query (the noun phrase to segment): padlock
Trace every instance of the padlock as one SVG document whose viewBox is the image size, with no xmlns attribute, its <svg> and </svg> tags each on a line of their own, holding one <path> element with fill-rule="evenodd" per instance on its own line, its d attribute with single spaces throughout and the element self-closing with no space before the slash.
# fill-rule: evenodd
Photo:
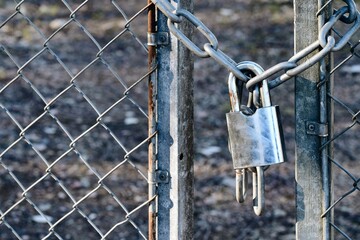
<svg viewBox="0 0 360 240">
<path fill-rule="evenodd" d="M 253 178 L 253 204 L 254 210 L 257 215 L 261 214 L 264 204 L 264 171 L 270 165 L 277 164 L 285 161 L 286 157 L 284 149 L 284 143 L 282 129 L 280 122 L 279 106 L 271 106 L 269 90 L 266 79 L 261 84 L 261 86 L 257 85 L 251 94 L 249 92 L 249 99 L 246 106 L 241 104 L 242 86 L 243 83 L 238 83 L 236 77 L 232 74 L 230 74 L 228 83 L 232 112 L 226 114 L 229 134 L 229 149 L 232 156 L 234 168 L 236 171 L 236 195 L 237 201 L 241 203 L 245 200 L 247 187 L 247 171 L 251 171 Z M 252 62 L 247 61 L 239 63 L 238 69 L 251 77 L 261 74 L 264 70 L 257 64 Z"/>
<path fill-rule="evenodd" d="M 260 88 L 260 93 L 261 105 L 251 114 L 251 108 L 242 106 L 239 97 L 239 93 L 236 82 L 236 77 L 230 74 L 229 81 L 229 91 L 232 108 L 232 112 L 226 114 L 229 137 L 229 146 L 233 161 L 234 169 L 240 169 L 271 165 L 280 163 L 285 161 L 284 140 L 282 131 L 282 127 L 280 123 L 280 114 L 278 106 L 271 106 L 270 94 L 267 84 L 267 80 L 262 81 Z M 261 67 L 254 63 L 246 61 L 239 64 L 238 67 L 241 70 L 245 69 L 252 71 L 256 76 L 263 71 Z"/>
</svg>

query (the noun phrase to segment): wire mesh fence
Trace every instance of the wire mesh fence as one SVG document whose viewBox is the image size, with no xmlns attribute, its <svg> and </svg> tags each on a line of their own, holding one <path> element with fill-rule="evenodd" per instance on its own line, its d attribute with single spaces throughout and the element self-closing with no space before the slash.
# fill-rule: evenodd
<svg viewBox="0 0 360 240">
<path fill-rule="evenodd" d="M 147 239 L 147 207 L 149 202 L 147 173 L 148 147 L 147 78 L 155 69 L 148 69 L 147 62 L 148 51 L 146 46 L 147 8 L 146 1 L 0 1 L 0 196 L 0 239 Z"/>
<path fill-rule="evenodd" d="M 360 55 L 359 52 L 360 34 L 358 31 L 350 40 L 344 49 L 333 54 L 334 59 L 334 63 L 333 67 L 328 74 L 333 77 L 333 92 L 329 92 L 328 96 L 333 105 L 332 109 L 334 118 L 333 131 L 331 138 L 321 147 L 329 147 L 331 150 L 327 156 L 332 170 L 333 194 L 333 198 L 329 206 L 324 213 L 322 217 L 333 215 L 329 222 L 334 235 L 332 239 L 360 239 L 360 213 L 358 210 L 360 207 L 358 199 L 359 197 L 359 184 L 360 179 L 359 172 L 359 157 L 360 153 L 359 142 L 359 137 L 360 123 L 359 119 L 360 111 L 360 100 L 358 96 L 360 67 L 359 62 Z M 339 24 L 333 27 L 333 34 L 338 38 L 342 38 L 345 29 L 350 27 Z"/>
</svg>

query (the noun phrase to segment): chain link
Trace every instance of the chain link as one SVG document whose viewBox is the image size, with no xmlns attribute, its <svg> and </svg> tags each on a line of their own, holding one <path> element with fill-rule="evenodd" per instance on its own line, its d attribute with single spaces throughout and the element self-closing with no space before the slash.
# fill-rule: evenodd
<svg viewBox="0 0 360 240">
<path fill-rule="evenodd" d="M 188 48 L 196 55 L 202 58 L 212 57 L 218 63 L 226 68 L 231 72 L 239 79 L 246 82 L 248 78 L 239 70 L 237 68 L 237 63 L 233 60 L 227 55 L 218 48 L 218 41 L 216 37 L 211 30 L 207 28 L 205 24 L 190 12 L 184 9 L 176 9 L 169 1 L 165 0 L 151 0 L 165 16 L 168 17 L 168 26 L 171 33 Z M 175 24 L 183 21 L 184 19 L 188 20 L 192 24 L 209 40 L 209 43 L 205 43 L 202 50 L 193 42 L 180 31 Z"/>
<path fill-rule="evenodd" d="M 343 2 L 345 2 L 348 7 L 349 15 L 347 16 L 342 14 L 342 16 L 340 18 L 341 21 L 345 23 L 349 24 L 355 21 L 357 17 L 358 13 L 357 12 L 356 4 L 354 0 L 343 0 Z"/>
<path fill-rule="evenodd" d="M 326 37 L 330 32 L 336 23 L 338 21 L 342 19 L 341 17 L 350 12 L 348 7 L 342 7 L 340 10 L 336 11 L 332 17 L 329 20 L 322 28 L 319 34 L 319 40 L 322 47 L 325 47 L 326 43 Z M 332 51 L 338 51 L 342 49 L 358 29 L 359 29 L 360 25 L 360 16 L 359 12 L 356 12 L 356 17 L 353 26 L 350 28 L 348 30 L 341 38 L 336 44 L 333 48 Z"/>
<path fill-rule="evenodd" d="M 184 17 L 186 19 L 198 29 L 209 41 L 213 49 L 217 50 L 218 48 L 218 41 L 214 34 L 197 18 L 192 14 L 188 11 L 183 9 L 177 9 L 179 10 L 175 10 L 176 15 Z M 169 29 L 173 34 L 175 36 L 182 41 L 183 44 L 195 54 L 200 57 L 204 58 L 209 57 L 209 54 L 205 51 L 196 46 L 194 42 L 193 42 L 183 33 L 176 27 L 174 22 L 169 18 L 168 21 L 168 25 Z"/>
<path fill-rule="evenodd" d="M 181 17 L 175 14 L 174 12 L 176 9 L 169 1 L 165 0 L 152 0 L 153 4 L 155 4 L 160 11 L 170 20 L 175 23 L 179 23 L 182 21 Z"/>
<path fill-rule="evenodd" d="M 286 62 L 280 63 L 272 67 L 267 70 L 262 74 L 251 79 L 245 84 L 248 90 L 252 91 L 253 87 L 262 81 L 274 75 L 283 70 L 286 72 L 280 76 L 268 82 L 270 90 L 271 89 L 276 87 L 295 76 L 309 68 L 321 60 L 325 56 L 330 52 L 335 45 L 335 39 L 329 35 L 327 45 L 320 51 L 303 63 L 297 66 L 297 62 L 306 57 L 313 52 L 318 49 L 320 45 L 319 41 L 315 42 L 299 52 L 292 57 Z"/>
<path fill-rule="evenodd" d="M 306 70 L 315 64 L 321 61 L 325 56 L 331 52 L 338 51 L 344 47 L 355 33 L 360 27 L 360 14 L 356 7 L 354 0 L 342 0 L 346 5 L 335 11 L 326 24 L 320 29 L 318 40 L 296 54 L 287 61 L 275 65 L 254 78 L 250 79 L 241 72 L 237 67 L 237 63 L 218 48 L 218 41 L 216 37 L 207 26 L 186 9 L 176 9 L 168 0 L 151 0 L 168 19 L 168 24 L 170 32 L 190 50 L 196 55 L 203 58 L 210 57 L 223 66 L 235 76 L 242 81 L 246 82 L 247 89 L 251 92 L 255 85 L 272 76 L 282 71 L 286 71 L 282 75 L 269 81 L 269 88 L 271 89 L 276 87 L 295 76 Z M 203 49 L 201 49 L 180 31 L 175 24 L 182 22 L 184 18 L 196 27 L 210 42 L 203 45 Z M 330 35 L 334 25 L 339 21 L 348 24 L 353 24 L 343 36 L 337 41 Z M 319 48 L 323 48 L 319 52 L 314 55 L 304 62 L 298 65 L 299 61 L 307 57 Z M 322 13 L 325 6 L 319 10 L 318 15 Z"/>
</svg>

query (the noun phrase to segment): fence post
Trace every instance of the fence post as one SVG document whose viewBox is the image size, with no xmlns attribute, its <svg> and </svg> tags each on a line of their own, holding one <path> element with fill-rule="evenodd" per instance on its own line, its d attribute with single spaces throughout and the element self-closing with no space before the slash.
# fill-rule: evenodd
<svg viewBox="0 0 360 240">
<path fill-rule="evenodd" d="M 296 182 L 296 239 L 300 240 L 311 239 L 330 239 L 329 228 L 326 218 L 321 217 L 322 213 L 328 204 L 330 198 L 329 189 L 329 173 L 326 148 L 320 151 L 323 139 L 316 135 L 311 134 L 312 130 L 317 128 L 318 124 L 323 124 L 328 123 L 326 99 L 326 84 L 319 88 L 318 83 L 326 77 L 326 70 L 321 70 L 319 63 L 315 65 L 295 78 L 295 99 L 296 131 L 296 168 L 295 172 Z M 317 15 L 318 9 L 324 5 L 322 0 L 317 1 L 309 0 L 294 0 L 295 22 L 295 51 L 297 52 L 306 47 L 317 40 L 319 28 L 323 22 L 322 16 L 318 22 Z M 327 68 L 328 60 L 322 62 L 321 66 Z"/>
<path fill-rule="evenodd" d="M 167 171 L 170 177 L 168 183 L 159 183 L 158 190 L 158 223 L 157 227 L 158 239 L 163 240 L 168 240 L 193 239 L 193 83 L 192 79 L 193 63 L 190 51 L 175 38 L 170 36 L 170 44 L 165 46 L 158 46 L 157 57 L 158 64 L 157 95 L 158 152 L 157 157 L 159 171 Z M 158 10 L 158 19 L 157 28 L 158 32 L 169 32 L 166 22 L 166 17 Z M 179 0 L 171 2 L 176 6 L 191 11 L 193 7 L 193 0 Z M 179 29 L 188 36 L 191 36 L 192 30 L 191 26 L 184 21 L 178 25 Z"/>
</svg>

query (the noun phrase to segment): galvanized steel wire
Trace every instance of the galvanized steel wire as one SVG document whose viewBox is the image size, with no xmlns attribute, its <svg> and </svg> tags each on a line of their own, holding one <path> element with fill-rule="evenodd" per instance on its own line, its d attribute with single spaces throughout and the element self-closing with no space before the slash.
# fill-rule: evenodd
<svg viewBox="0 0 360 240">
<path fill-rule="evenodd" d="M 168 17 L 168 26 L 173 35 L 177 38 L 196 55 L 199 57 L 211 57 L 218 63 L 226 68 L 235 76 L 246 83 L 247 89 L 251 91 L 254 86 L 265 79 L 268 79 L 270 88 L 274 88 L 316 64 L 321 63 L 325 57 L 332 53 L 336 56 L 339 52 L 348 51 L 348 56 L 339 55 L 343 59 L 328 73 L 324 75 L 335 75 L 336 71 L 344 66 L 353 58 L 359 58 L 359 54 L 357 48 L 360 42 L 357 38 L 356 34 L 360 26 L 360 14 L 357 8 L 356 3 L 352 0 L 344 0 L 338 4 L 342 7 L 334 11 L 333 14 L 322 27 L 320 31 L 318 40 L 293 56 L 288 61 L 280 63 L 268 69 L 264 73 L 253 78 L 249 79 L 236 68 L 236 62 L 219 49 L 219 44 L 214 34 L 198 19 L 191 13 L 185 10 L 176 8 L 167 1 L 163 0 L 155 0 L 151 1 Z M 351 108 L 347 102 L 332 94 L 328 95 L 333 101 L 337 105 L 344 109 L 348 112 L 350 121 L 349 125 L 336 134 L 326 143 L 321 148 L 329 147 L 331 153 L 333 148 L 333 143 L 348 132 L 358 127 L 360 114 L 359 107 L 352 103 Z M 342 195 L 325 210 L 322 217 L 326 216 L 330 219 L 332 219 L 330 215 L 336 207 L 339 204 L 351 194 L 356 194 L 359 189 L 358 185 L 360 178 L 353 173 L 342 166 L 341 161 L 333 159 L 332 156 L 328 156 L 329 162 L 335 167 L 339 169 L 350 178 L 349 186 L 349 190 Z M 209 41 L 209 43 L 204 44 L 202 49 L 189 39 L 176 28 L 176 24 L 184 20 L 186 19 L 198 29 Z M 347 239 L 351 239 L 341 227 L 340 224 L 336 224 L 334 221 L 329 222 L 333 229 Z M 320 7 L 317 16 L 323 15 L 326 8 L 337 1 L 330 0 Z M 335 27 L 341 22 L 347 25 L 346 29 L 341 33 Z M 326 199 L 331 199 L 331 192 L 327 192 Z M 322 79 L 319 84 L 319 88 L 327 80 Z M 277 77 L 272 77 L 280 72 L 285 72 Z M 302 62 L 300 61 L 307 58 L 307 60 Z M 332 180 L 336 181 L 335 175 Z M 325 238 L 331 238 L 330 235 Z"/>
<path fill-rule="evenodd" d="M 333 84 L 334 90 L 328 92 L 328 97 L 333 104 L 332 113 L 334 116 L 334 123 L 332 127 L 333 133 L 321 148 L 329 148 L 327 155 L 328 163 L 331 167 L 332 174 L 333 190 L 327 194 L 331 201 L 327 209 L 323 212 L 322 217 L 329 219 L 329 224 L 334 233 L 333 239 L 357 239 L 359 236 L 359 222 L 355 219 L 359 218 L 358 206 L 359 187 L 360 177 L 357 169 L 359 165 L 359 151 L 360 143 L 358 138 L 360 107 L 360 100 L 358 97 L 358 81 L 359 73 L 355 70 L 360 59 L 359 50 L 359 32 L 355 31 L 351 37 L 346 37 L 346 32 L 343 25 L 332 23 L 327 23 L 332 34 L 339 39 L 347 39 L 342 43 L 344 48 L 335 51 L 333 55 L 334 63 L 333 67 L 326 73 L 326 78 L 318 84 L 320 88 L 326 82 L 333 78 Z M 324 6 L 331 4 L 335 4 L 336 1 L 329 1 Z M 341 187 L 338 185 L 341 181 Z M 353 19 L 354 22 L 359 20 Z"/>
<path fill-rule="evenodd" d="M 146 59 L 148 51 L 142 35 L 146 35 L 146 24 L 133 25 L 134 21 L 147 21 L 146 11 L 149 5 L 143 2 L 130 10 L 126 4 L 113 1 L 101 3 L 101 8 L 108 9 L 117 22 L 113 28 L 99 23 L 97 28 L 109 28 L 112 38 L 99 36 L 89 24 L 93 24 L 92 18 L 101 19 L 101 10 L 97 13 L 91 11 L 95 4 L 87 0 L 76 4 L 71 1 L 40 3 L 22 0 L 9 3 L 2 11 L 0 30 L 0 64 L 2 73 L 0 86 L 0 239 L 73 239 L 77 238 L 106 239 L 147 239 L 147 216 L 139 216 L 139 211 L 144 212 L 156 196 L 147 197 L 147 142 L 157 134 L 147 135 L 147 105 L 142 95 L 147 93 L 146 83 L 149 76 L 155 71 L 156 67 L 149 70 L 146 64 L 132 61 L 125 44 L 131 44 L 135 51 L 129 53 Z M 103 79 L 95 79 L 93 67 L 102 69 Z M 115 85 L 106 87 L 97 85 L 110 79 Z M 134 74 L 128 71 L 129 65 L 137 69 Z M 89 54 L 85 61 L 78 53 Z M 107 161 L 108 155 L 119 154 Z M 87 150 L 82 147 L 88 143 Z M 95 91 L 90 91 L 89 86 Z"/>
</svg>

